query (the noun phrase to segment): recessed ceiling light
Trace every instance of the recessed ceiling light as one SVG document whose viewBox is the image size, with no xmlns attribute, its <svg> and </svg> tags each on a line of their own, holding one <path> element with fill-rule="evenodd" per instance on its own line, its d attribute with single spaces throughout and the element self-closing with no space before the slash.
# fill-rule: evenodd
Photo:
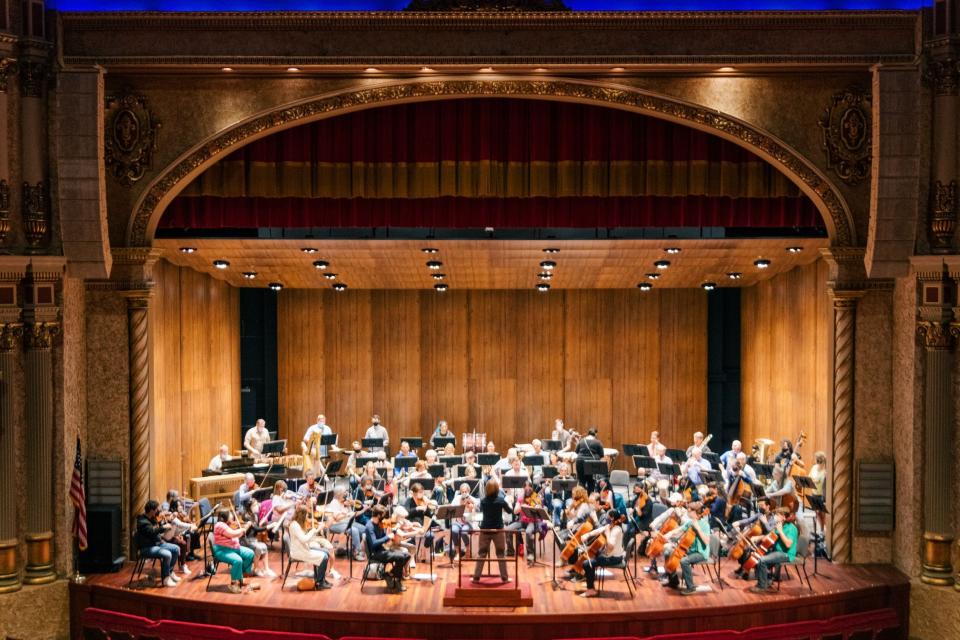
<svg viewBox="0 0 960 640">
<path fill-rule="evenodd" d="M 550 285 L 546 283 L 539 283 L 536 285 L 536 289 L 541 292 L 548 292 L 550 289 Z"/>
<path fill-rule="evenodd" d="M 729 66 L 722 66 L 724 67 L 720 67 L 716 70 L 719 72 L 726 73 L 734 72 L 736 71 L 735 67 Z"/>
<path fill-rule="evenodd" d="M 534 69 L 535 72 L 540 72 L 538 73 L 547 72 L 548 70 L 548 69 L 543 67 L 539 67 Z"/>
<path fill-rule="evenodd" d="M 426 254 L 435 254 L 439 252 L 439 249 L 432 247 L 425 247 L 421 249 L 421 251 Z"/>
<path fill-rule="evenodd" d="M 318 253 L 319 249 L 312 247 L 302 247 L 301 251 L 306 254 L 313 254 Z"/>
<path fill-rule="evenodd" d="M 655 280 L 659 278 L 661 274 L 657 273 L 649 273 L 645 274 L 647 278 L 651 280 Z"/>
<path fill-rule="evenodd" d="M 323 275 L 325 279 L 331 280 L 335 279 L 339 276 L 335 273 L 324 273 Z"/>
<path fill-rule="evenodd" d="M 270 289 L 274 291 L 278 291 L 282 290 L 283 286 L 281 283 L 277 282 L 272 282 L 268 285 L 269 289 Z"/>
<path fill-rule="evenodd" d="M 625 69 L 622 67 L 614 67 L 610 70 L 613 72 L 623 72 Z"/>
<path fill-rule="evenodd" d="M 347 289 L 347 285 L 343 283 L 335 283 L 332 288 L 336 291 L 341 292 L 346 290 Z"/>
<path fill-rule="evenodd" d="M 495 70 L 493 68 L 488 66 L 489 67 L 483 67 L 479 69 L 479 72 L 484 73 L 491 73 Z"/>
<path fill-rule="evenodd" d="M 555 247 L 548 247 L 543 249 L 543 252 L 549 254 L 556 254 L 560 252 L 560 249 Z"/>
<path fill-rule="evenodd" d="M 443 262 L 432 260 L 427 262 L 426 261 L 426 265 L 429 269 L 434 270 L 438 270 L 443 266 L 442 263 Z"/>
<path fill-rule="evenodd" d="M 642 282 L 637 285 L 640 290 L 643 291 L 650 291 L 653 287 L 653 285 L 649 283 L 645 282 Z"/>
<path fill-rule="evenodd" d="M 759 259 L 754 261 L 754 265 L 759 269 L 766 269 L 771 265 L 771 261 L 767 259 Z"/>
<path fill-rule="evenodd" d="M 670 265 L 670 262 L 666 260 L 659 260 L 654 262 L 654 266 L 658 269 L 663 270 L 667 269 Z"/>
<path fill-rule="evenodd" d="M 297 67 L 295 67 L 291 66 L 291 67 L 286 68 L 287 72 L 298 72 L 301 70 Z"/>
<path fill-rule="evenodd" d="M 667 247 L 666 249 L 665 247 L 665 252 L 669 254 L 678 254 L 680 253 L 682 249 L 678 247 Z"/>
<path fill-rule="evenodd" d="M 424 66 L 425 67 L 421 67 L 420 71 L 425 73 L 429 73 L 434 72 L 434 69 L 430 67 Z"/>
<path fill-rule="evenodd" d="M 548 261 L 542 261 L 539 266 L 545 270 L 553 270 L 557 266 L 557 262 L 546 260 Z"/>
<path fill-rule="evenodd" d="M 702 288 L 707 291 L 711 291 L 715 289 L 717 285 L 713 282 L 705 282 L 701 284 Z"/>
<path fill-rule="evenodd" d="M 214 260 L 213 265 L 215 268 L 223 270 L 228 268 L 230 264 L 229 261 L 223 260 Z"/>
<path fill-rule="evenodd" d="M 225 72 L 231 72 L 235 70 L 231 67 L 222 67 L 222 71 Z"/>
<path fill-rule="evenodd" d="M 318 260 L 311 263 L 315 268 L 321 270 L 329 268 L 329 262 L 322 260 Z"/>
<path fill-rule="evenodd" d="M 542 280 L 548 280 L 552 279 L 553 275 L 552 273 L 548 272 L 540 272 L 542 273 L 538 273 L 537 277 Z"/>
<path fill-rule="evenodd" d="M 742 278 L 742 273 L 740 272 L 730 272 L 726 274 L 728 278 L 734 280 L 738 280 Z"/>
<path fill-rule="evenodd" d="M 196 252 L 198 248 L 194 247 L 184 246 L 186 247 L 180 247 L 179 250 L 182 253 L 187 254 L 191 254 Z"/>
<path fill-rule="evenodd" d="M 379 72 L 379 69 L 375 67 L 369 67 L 364 70 L 364 71 L 368 73 L 374 73 Z"/>
<path fill-rule="evenodd" d="M 243 272 L 242 276 L 243 276 L 244 279 L 251 280 L 255 279 L 258 275 L 257 272 L 249 271 L 247 272 Z"/>
<path fill-rule="evenodd" d="M 445 292 L 447 291 L 449 287 L 447 284 L 443 283 L 439 283 L 434 285 L 434 289 L 438 292 Z"/>
<path fill-rule="evenodd" d="M 431 277 L 436 280 L 441 280 L 445 278 L 447 274 L 441 273 L 433 273 L 435 274 L 431 274 Z"/>
<path fill-rule="evenodd" d="M 801 252 L 802 252 L 803 248 L 802 246 L 791 246 L 786 248 L 787 252 L 791 253 L 792 254 L 797 254 Z"/>
</svg>

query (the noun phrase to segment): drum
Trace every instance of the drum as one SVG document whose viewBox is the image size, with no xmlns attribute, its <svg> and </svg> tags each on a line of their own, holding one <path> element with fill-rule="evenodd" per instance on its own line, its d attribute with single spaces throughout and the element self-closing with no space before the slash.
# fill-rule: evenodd
<svg viewBox="0 0 960 640">
<path fill-rule="evenodd" d="M 476 453 L 484 452 L 486 447 L 486 442 L 487 438 L 485 433 L 472 432 L 462 434 L 462 452 L 473 451 Z"/>
</svg>

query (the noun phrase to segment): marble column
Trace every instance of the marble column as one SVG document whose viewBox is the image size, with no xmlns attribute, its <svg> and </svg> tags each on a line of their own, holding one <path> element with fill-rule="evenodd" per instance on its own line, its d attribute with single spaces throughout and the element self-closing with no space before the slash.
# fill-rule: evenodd
<svg viewBox="0 0 960 640">
<path fill-rule="evenodd" d="M 831 543 L 831 554 L 834 561 L 840 563 L 849 563 L 852 558 L 851 550 L 853 513 L 853 478 L 855 349 L 855 333 L 857 300 L 864 294 L 860 291 L 833 291 L 834 317 L 833 450 L 833 479 Z"/>
<path fill-rule="evenodd" d="M 126 291 L 128 307 L 129 370 L 131 467 L 131 514 L 138 514 L 150 496 L 150 428 L 149 323 L 149 291 Z"/>
<path fill-rule="evenodd" d="M 26 533 L 27 553 L 24 582 L 28 584 L 41 584 L 54 581 L 56 577 L 53 562 L 53 488 L 52 484 L 53 436 L 53 402 L 52 342 L 60 330 L 57 322 L 31 322 L 25 324 L 24 337 L 25 348 L 24 377 L 26 396 L 26 433 L 27 523 Z"/>
<path fill-rule="evenodd" d="M 19 590 L 21 586 L 17 557 L 17 498 L 15 473 L 16 469 L 16 426 L 14 387 L 22 327 L 21 323 L 5 323 L 0 326 L 0 513 L 5 514 L 0 520 L 0 594 Z"/>
</svg>

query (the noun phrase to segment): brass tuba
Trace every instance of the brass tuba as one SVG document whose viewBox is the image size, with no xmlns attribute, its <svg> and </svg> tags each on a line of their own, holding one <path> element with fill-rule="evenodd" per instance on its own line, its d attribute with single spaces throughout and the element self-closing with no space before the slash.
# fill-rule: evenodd
<svg viewBox="0 0 960 640">
<path fill-rule="evenodd" d="M 773 445 L 774 441 L 768 438 L 757 438 L 754 443 L 753 448 L 756 460 L 760 463 L 765 463 L 767 459 L 767 448 Z"/>
</svg>

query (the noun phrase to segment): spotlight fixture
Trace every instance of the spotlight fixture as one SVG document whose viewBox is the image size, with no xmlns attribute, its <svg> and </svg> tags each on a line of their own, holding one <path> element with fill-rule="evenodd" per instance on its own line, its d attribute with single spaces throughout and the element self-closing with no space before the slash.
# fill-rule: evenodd
<svg viewBox="0 0 960 640">
<path fill-rule="evenodd" d="M 542 261 L 539 266 L 545 270 L 553 270 L 557 266 L 557 262 L 546 260 L 548 261 Z"/>
<path fill-rule="evenodd" d="M 439 261 L 432 260 L 425 263 L 428 269 L 434 270 L 438 270 L 444 265 Z"/>
<path fill-rule="evenodd" d="M 421 251 L 426 254 L 435 254 L 439 252 L 439 249 L 432 247 L 425 247 L 421 249 Z"/>
<path fill-rule="evenodd" d="M 198 248 L 194 247 L 185 246 L 179 248 L 179 252 L 186 254 L 191 254 L 196 252 Z"/>
<path fill-rule="evenodd" d="M 333 273 L 325 273 L 323 274 L 324 278 L 325 278 L 329 280 L 333 280 L 337 278 L 339 274 Z"/>
<path fill-rule="evenodd" d="M 242 275 L 243 278 L 248 280 L 252 280 L 256 278 L 258 274 L 256 273 L 258 272 L 249 271 L 247 272 L 243 272 Z"/>
<path fill-rule="evenodd" d="M 653 285 L 647 282 L 642 282 L 637 285 L 637 286 L 640 290 L 646 292 L 650 291 L 653 287 Z"/>
<path fill-rule="evenodd" d="M 225 72 L 232 72 L 234 69 L 231 67 L 222 67 L 222 71 Z"/>
<path fill-rule="evenodd" d="M 318 253 L 318 249 L 314 247 L 302 247 L 301 251 L 306 254 L 313 254 Z"/>
<path fill-rule="evenodd" d="M 364 71 L 368 73 L 378 73 L 379 69 L 375 67 L 369 67 L 364 69 Z"/>
<path fill-rule="evenodd" d="M 655 280 L 659 278 L 661 274 L 657 273 L 653 272 L 655 273 L 649 273 L 645 274 L 647 278 L 651 280 Z"/>
<path fill-rule="evenodd" d="M 786 248 L 786 251 L 792 254 L 797 254 L 801 252 L 802 252 L 803 248 L 802 246 L 791 246 Z"/>
<path fill-rule="evenodd" d="M 740 272 L 730 272 L 726 274 L 729 279 L 734 280 L 738 280 L 742 278 L 742 273 Z"/>
<path fill-rule="evenodd" d="M 329 262 L 322 260 L 317 260 L 312 263 L 314 267 L 319 270 L 327 269 L 329 266 Z"/>
<path fill-rule="evenodd" d="M 682 249 L 678 247 L 668 247 L 664 249 L 666 253 L 671 254 L 678 254 L 680 253 Z"/>
<path fill-rule="evenodd" d="M 273 291 L 278 291 L 282 290 L 283 286 L 281 283 L 277 282 L 271 282 L 268 286 L 269 289 Z"/>
<path fill-rule="evenodd" d="M 670 265 L 670 262 L 666 260 L 659 260 L 654 262 L 654 266 L 658 269 L 663 270 L 667 269 Z"/>
<path fill-rule="evenodd" d="M 771 261 L 767 259 L 759 259 L 754 261 L 754 265 L 759 269 L 766 269 L 771 265 Z"/>
<path fill-rule="evenodd" d="M 223 260 L 214 260 L 213 265 L 215 268 L 223 270 L 228 268 L 230 264 L 229 261 Z"/>
<path fill-rule="evenodd" d="M 433 273 L 435 274 L 431 274 L 431 277 L 436 280 L 441 280 L 445 278 L 447 274 L 441 273 Z"/>
<path fill-rule="evenodd" d="M 449 287 L 447 284 L 443 283 L 439 283 L 434 285 L 434 289 L 438 292 L 440 293 L 445 292 L 447 291 Z"/>
<path fill-rule="evenodd" d="M 536 285 L 536 289 L 540 292 L 548 292 L 550 289 L 550 285 L 546 283 L 539 283 Z"/>
<path fill-rule="evenodd" d="M 549 247 L 542 250 L 544 253 L 551 254 L 556 254 L 560 252 L 560 249 L 555 247 Z"/>
<path fill-rule="evenodd" d="M 724 66 L 718 68 L 717 71 L 723 73 L 731 73 L 736 71 L 736 68 L 731 66 Z"/>
<path fill-rule="evenodd" d="M 537 277 L 541 280 L 548 280 L 552 279 L 553 275 L 552 273 L 548 272 L 542 272 L 537 275 Z"/>
<path fill-rule="evenodd" d="M 701 284 L 701 286 L 705 291 L 711 291 L 715 289 L 717 285 L 713 282 L 705 282 Z"/>
<path fill-rule="evenodd" d="M 343 283 L 335 283 L 332 288 L 336 291 L 341 292 L 346 290 L 347 289 L 347 285 Z"/>
</svg>

